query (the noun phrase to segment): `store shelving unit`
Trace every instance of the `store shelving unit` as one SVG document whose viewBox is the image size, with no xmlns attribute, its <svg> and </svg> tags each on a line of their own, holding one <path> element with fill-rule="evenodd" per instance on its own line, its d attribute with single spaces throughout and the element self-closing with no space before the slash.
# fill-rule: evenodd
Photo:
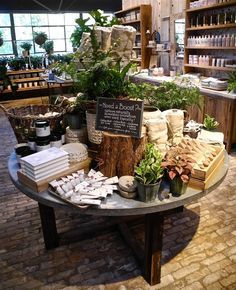
<svg viewBox="0 0 236 290">
<path fill-rule="evenodd" d="M 190 2 L 195 2 L 192 0 L 186 0 L 186 23 L 185 44 L 184 65 L 184 69 L 185 73 L 195 72 L 199 72 L 205 76 L 213 76 L 215 75 L 219 77 L 221 76 L 225 77 L 227 73 L 232 71 L 236 71 L 236 67 L 223 67 L 211 66 L 211 63 L 207 66 L 195 64 L 189 64 L 189 55 L 207 55 L 212 58 L 222 58 L 235 60 L 236 46 L 188 46 L 188 37 L 202 37 L 210 35 L 222 35 L 233 34 L 236 39 L 236 1 L 232 0 L 225 2 L 212 5 L 206 5 L 203 7 L 195 7 L 190 9 Z M 228 13 L 229 11 L 235 15 L 231 20 L 233 19 L 232 23 L 227 23 L 230 21 L 222 21 L 225 23 L 209 23 L 209 20 L 212 14 L 217 18 L 220 14 Z M 199 25 L 191 26 L 191 20 L 197 17 L 201 17 L 207 19 L 205 23 L 199 23 Z"/>
<path fill-rule="evenodd" d="M 152 25 L 152 10 L 151 5 L 141 5 L 133 7 L 127 9 L 115 12 L 117 18 L 121 19 L 123 25 L 129 25 L 134 27 L 137 31 L 136 36 L 135 45 L 133 48 L 136 53 L 136 57 L 131 59 L 139 64 L 140 64 L 141 68 L 148 68 L 150 59 L 150 50 L 147 48 L 148 42 L 147 34 L 146 33 L 148 29 L 151 33 Z"/>
<path fill-rule="evenodd" d="M 8 75 L 12 84 L 18 84 L 17 94 L 17 98 L 21 98 L 33 96 L 39 96 L 50 95 L 50 91 L 53 89 L 60 89 L 59 92 L 66 91 L 70 88 L 73 83 L 69 82 L 61 84 L 55 83 L 49 84 L 41 75 L 44 71 L 44 69 L 30 69 L 28 70 L 21 70 L 15 71 L 11 70 L 7 71 L 7 75 Z M 0 92 L 0 101 L 11 99 L 16 99 L 10 87 Z"/>
</svg>

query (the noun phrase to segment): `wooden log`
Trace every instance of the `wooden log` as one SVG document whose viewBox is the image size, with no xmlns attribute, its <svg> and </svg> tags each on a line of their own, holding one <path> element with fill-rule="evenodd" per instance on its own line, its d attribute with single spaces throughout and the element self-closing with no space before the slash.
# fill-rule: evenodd
<svg viewBox="0 0 236 290">
<path fill-rule="evenodd" d="M 106 176 L 111 177 L 116 175 L 119 177 L 125 175 L 134 175 L 135 166 L 139 163 L 142 158 L 143 153 L 147 142 L 147 138 L 145 134 L 141 138 L 137 138 L 129 136 L 124 135 L 120 135 L 104 132 L 103 139 L 100 148 L 100 171 Z"/>
</svg>

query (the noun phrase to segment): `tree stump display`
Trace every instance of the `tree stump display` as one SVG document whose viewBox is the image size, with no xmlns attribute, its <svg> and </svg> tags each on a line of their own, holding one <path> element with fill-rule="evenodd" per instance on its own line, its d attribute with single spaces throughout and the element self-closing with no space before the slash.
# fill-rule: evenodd
<svg viewBox="0 0 236 290">
<path fill-rule="evenodd" d="M 135 166 L 139 163 L 142 158 L 143 153 L 147 142 L 147 138 L 145 134 L 141 138 L 137 138 L 129 136 L 124 135 L 120 135 L 104 132 L 103 139 L 100 149 L 100 171 L 106 176 L 110 177 L 118 175 L 118 177 L 126 175 L 134 175 Z"/>
</svg>

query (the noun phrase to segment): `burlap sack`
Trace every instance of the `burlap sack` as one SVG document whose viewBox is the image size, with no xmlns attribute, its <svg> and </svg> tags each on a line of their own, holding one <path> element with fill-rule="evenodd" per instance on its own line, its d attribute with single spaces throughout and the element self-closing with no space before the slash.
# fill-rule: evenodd
<svg viewBox="0 0 236 290">
<path fill-rule="evenodd" d="M 174 145 L 179 143 L 182 139 L 183 137 L 184 119 L 184 112 L 183 110 L 171 109 L 163 112 L 161 113 L 166 117 L 168 124 L 168 134 L 170 142 Z"/>
</svg>

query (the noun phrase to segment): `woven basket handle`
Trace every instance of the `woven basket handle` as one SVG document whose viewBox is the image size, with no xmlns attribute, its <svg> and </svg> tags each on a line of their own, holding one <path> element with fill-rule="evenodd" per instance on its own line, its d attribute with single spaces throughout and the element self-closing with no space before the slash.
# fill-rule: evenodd
<svg viewBox="0 0 236 290">
<path fill-rule="evenodd" d="M 7 110 L 1 103 L 0 106 L 3 110 L 6 114 L 7 112 Z"/>
</svg>

